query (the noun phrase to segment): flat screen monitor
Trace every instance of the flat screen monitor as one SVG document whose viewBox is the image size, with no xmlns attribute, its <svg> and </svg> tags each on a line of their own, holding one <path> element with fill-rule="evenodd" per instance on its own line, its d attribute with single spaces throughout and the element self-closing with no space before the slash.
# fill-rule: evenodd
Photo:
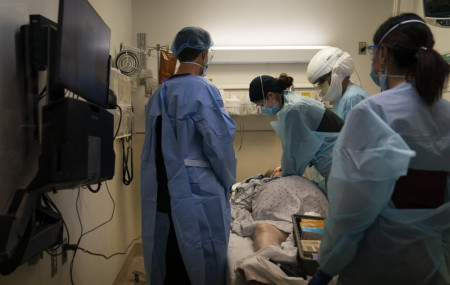
<svg viewBox="0 0 450 285">
<path fill-rule="evenodd" d="M 446 28 L 450 27 L 450 0 L 423 0 L 423 5 L 425 20 L 427 23 L 436 26 Z"/>
<path fill-rule="evenodd" d="M 424 8 L 425 16 L 429 17 L 442 18 L 449 18 L 450 16 L 450 2 L 447 0 L 424 0 Z"/>
<path fill-rule="evenodd" d="M 59 5 L 57 40 L 56 43 L 56 72 L 55 76 L 56 84 L 60 87 L 66 89 L 83 98 L 87 101 L 103 108 L 107 106 L 108 99 L 110 61 L 110 44 L 111 30 L 106 24 L 87 0 L 60 0 Z"/>
</svg>

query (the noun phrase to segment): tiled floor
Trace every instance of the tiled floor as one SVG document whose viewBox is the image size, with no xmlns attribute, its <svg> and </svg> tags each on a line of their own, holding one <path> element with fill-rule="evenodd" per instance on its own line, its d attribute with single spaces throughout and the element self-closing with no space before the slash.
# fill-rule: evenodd
<svg viewBox="0 0 450 285">
<path fill-rule="evenodd" d="M 138 243 L 134 245 L 122 267 L 113 285 L 127 285 L 146 284 L 144 273 L 144 268 L 143 255 L 142 244 Z M 136 281 L 134 272 L 140 272 L 140 277 Z"/>
</svg>

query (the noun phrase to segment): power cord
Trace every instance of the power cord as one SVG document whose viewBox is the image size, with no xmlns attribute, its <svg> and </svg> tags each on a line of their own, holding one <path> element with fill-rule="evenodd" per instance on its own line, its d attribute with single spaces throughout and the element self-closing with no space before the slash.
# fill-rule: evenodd
<svg viewBox="0 0 450 285">
<path fill-rule="evenodd" d="M 125 185 L 129 185 L 132 182 L 134 174 L 133 161 L 133 153 L 132 140 L 132 136 L 128 136 L 130 137 L 123 138 L 121 139 L 122 143 L 123 157 L 123 176 L 122 180 Z M 125 142 L 128 143 L 128 146 L 125 151 Z M 129 161 L 130 159 L 131 171 L 130 170 L 129 165 Z"/>
<path fill-rule="evenodd" d="M 93 193 L 98 193 L 101 187 L 101 182 L 98 182 L 97 187 L 98 188 L 94 189 L 89 185 L 86 185 L 87 188 Z"/>
<path fill-rule="evenodd" d="M 67 235 L 67 243 L 70 243 L 70 236 L 68 228 L 66 223 L 65 222 L 61 213 L 53 201 L 48 195 L 49 194 L 45 193 L 41 195 L 41 199 L 44 204 L 49 208 L 52 209 L 57 212 L 60 217 L 61 217 L 62 223 Z M 62 237 L 61 242 L 61 243 L 54 247 L 45 249 L 45 250 L 49 255 L 54 256 L 58 256 L 63 254 L 64 252 L 64 240 Z M 59 253 L 56 251 L 60 248 L 63 250 Z"/>
<path fill-rule="evenodd" d="M 142 238 L 141 237 L 141 236 L 135 238 L 129 243 L 124 252 L 117 252 L 108 256 L 105 255 L 100 253 L 95 253 L 83 248 L 78 246 L 75 244 L 65 244 L 63 248 L 65 250 L 71 250 L 76 251 L 74 250 L 79 250 L 83 251 L 83 252 L 91 255 L 103 257 L 105 259 L 109 259 L 114 256 L 118 255 L 122 255 L 126 254 L 128 250 L 132 245 L 134 242 Z"/>
<path fill-rule="evenodd" d="M 115 203 L 113 198 L 109 190 L 109 188 L 107 182 L 105 182 L 106 188 L 109 195 L 113 204 L 113 208 L 111 216 L 108 220 L 88 231 L 84 233 L 82 221 L 80 216 L 78 207 L 78 203 L 80 192 L 80 188 L 78 188 L 77 196 L 76 201 L 76 209 L 77 215 L 80 225 L 81 230 L 80 231 L 80 235 L 77 241 L 72 258 L 70 265 L 70 274 L 71 284 L 73 285 L 75 284 L 73 280 L 73 268 L 75 257 L 81 241 L 82 237 L 83 237 L 88 234 L 106 224 L 110 222 L 112 219 L 114 215 L 115 209 Z"/>
<path fill-rule="evenodd" d="M 120 105 L 117 105 L 118 108 L 120 113 L 119 121 L 117 129 L 115 134 L 113 138 L 113 140 L 116 138 L 120 129 L 122 118 L 123 114 L 122 116 L 122 107 L 121 109 Z"/>
</svg>

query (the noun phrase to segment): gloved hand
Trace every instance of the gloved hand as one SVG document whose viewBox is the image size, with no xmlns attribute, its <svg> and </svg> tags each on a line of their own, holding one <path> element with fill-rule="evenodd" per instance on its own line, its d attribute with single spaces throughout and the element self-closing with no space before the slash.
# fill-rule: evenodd
<svg viewBox="0 0 450 285">
<path fill-rule="evenodd" d="M 327 274 L 320 270 L 317 270 L 312 278 L 312 279 L 309 280 L 308 285 L 325 285 L 329 283 L 329 282 L 332 278 L 332 276 L 327 275 Z"/>
</svg>

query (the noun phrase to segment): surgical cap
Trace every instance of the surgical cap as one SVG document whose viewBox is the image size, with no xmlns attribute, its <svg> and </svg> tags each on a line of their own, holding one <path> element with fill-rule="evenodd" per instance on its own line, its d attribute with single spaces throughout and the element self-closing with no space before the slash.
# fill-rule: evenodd
<svg viewBox="0 0 450 285">
<path fill-rule="evenodd" d="M 336 47 L 329 47 L 319 51 L 319 52 L 315 54 L 308 65 L 307 70 L 307 77 L 310 83 L 315 83 L 319 78 L 332 71 L 338 61 L 340 66 L 343 73 L 344 77 L 348 77 L 353 73 L 354 69 L 354 65 L 353 60 L 349 54 Z M 345 55 L 349 55 L 345 59 L 339 61 Z"/>
<path fill-rule="evenodd" d="M 251 102 L 256 102 L 266 98 L 266 94 L 269 92 L 273 92 L 280 93 L 284 90 L 279 86 L 277 79 L 271 76 L 266 75 L 262 75 L 255 78 L 251 81 L 249 88 L 249 97 Z M 263 85 L 260 84 L 262 83 Z"/>
<path fill-rule="evenodd" d="M 189 48 L 202 51 L 209 48 L 214 44 L 209 33 L 205 30 L 201 28 L 197 27 L 185 27 L 177 33 L 172 43 L 171 48 L 172 53 L 173 51 L 173 56 L 176 58 L 185 48 Z"/>
</svg>

